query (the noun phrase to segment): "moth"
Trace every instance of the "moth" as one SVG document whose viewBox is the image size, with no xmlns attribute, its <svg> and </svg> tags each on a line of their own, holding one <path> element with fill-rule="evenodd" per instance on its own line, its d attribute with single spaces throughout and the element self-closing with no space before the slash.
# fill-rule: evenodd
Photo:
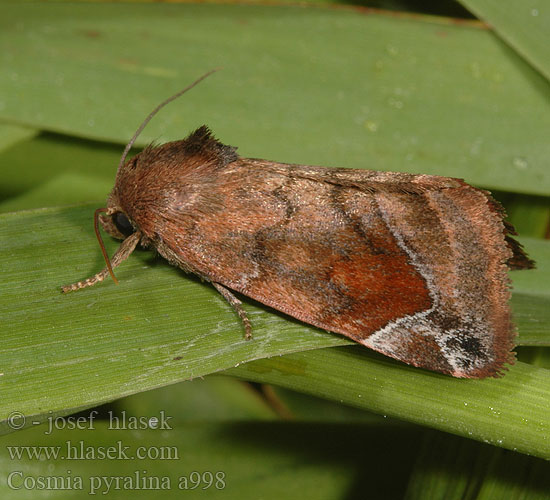
<svg viewBox="0 0 550 500">
<path fill-rule="evenodd" d="M 243 322 L 247 338 L 251 338 L 251 324 L 235 291 L 318 328 L 344 335 L 361 344 L 405 363 L 457 377 L 476 378 L 501 375 L 506 363 L 513 363 L 515 329 L 511 320 L 508 269 L 531 269 L 534 264 L 512 236 L 516 234 L 499 203 L 486 191 L 471 186 L 460 179 L 439 176 L 298 165 L 240 157 L 234 147 L 220 143 L 204 125 L 182 140 L 149 147 L 126 161 L 128 151 L 143 128 L 158 110 L 205 78 L 209 73 L 159 105 L 145 120 L 124 151 L 106 207 L 95 211 L 94 225 L 107 266 L 95 276 L 62 288 L 66 292 L 90 286 L 104 279 L 117 266 L 133 252 L 137 245 L 154 249 L 170 263 L 211 283 L 236 311 Z M 123 241 L 111 260 L 107 255 L 99 234 L 98 220 L 108 234 Z"/>
</svg>

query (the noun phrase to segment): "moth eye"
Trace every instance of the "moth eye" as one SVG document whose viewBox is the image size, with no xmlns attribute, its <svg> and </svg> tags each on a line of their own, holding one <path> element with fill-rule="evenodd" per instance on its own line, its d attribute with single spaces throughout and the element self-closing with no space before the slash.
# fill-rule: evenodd
<svg viewBox="0 0 550 500">
<path fill-rule="evenodd" d="M 137 156 L 135 156 L 129 161 L 128 166 L 131 170 L 132 169 L 136 168 L 138 159 L 137 160 Z"/>
<path fill-rule="evenodd" d="M 134 228 L 125 214 L 121 212 L 116 212 L 113 216 L 113 221 L 117 229 L 125 236 L 129 236 L 135 232 Z"/>
</svg>

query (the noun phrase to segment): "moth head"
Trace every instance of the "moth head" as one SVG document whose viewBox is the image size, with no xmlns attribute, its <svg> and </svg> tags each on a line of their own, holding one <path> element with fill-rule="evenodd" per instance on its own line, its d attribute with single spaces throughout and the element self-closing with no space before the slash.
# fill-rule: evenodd
<svg viewBox="0 0 550 500">
<path fill-rule="evenodd" d="M 95 215 L 95 221 L 96 233 L 104 254 L 106 256 L 98 229 L 98 220 L 109 235 L 118 239 L 124 239 L 137 231 L 137 227 L 132 222 L 126 213 L 121 209 L 117 194 L 117 186 L 119 183 L 119 179 L 123 178 L 137 166 L 139 154 L 126 161 L 127 155 L 141 132 L 154 115 L 163 107 L 189 90 L 218 69 L 213 69 L 205 74 L 188 86 L 170 97 L 158 105 L 146 118 L 142 123 L 126 146 L 119 162 L 117 170 L 117 180 L 115 186 L 108 199 L 107 208 L 97 209 Z"/>
<path fill-rule="evenodd" d="M 107 209 L 107 211 L 98 216 L 102 226 L 107 233 L 114 238 L 123 240 L 135 232 L 136 228 L 127 215 L 122 210 L 116 209 Z"/>
<path fill-rule="evenodd" d="M 135 233 L 139 233 L 134 238 L 141 238 L 141 234 L 138 229 L 128 216 L 120 207 L 117 192 L 118 179 L 125 176 L 125 171 L 134 169 L 137 164 L 137 159 L 138 155 L 126 162 L 127 155 L 141 132 L 154 115 L 163 107 L 192 88 L 209 75 L 218 69 L 210 71 L 188 86 L 179 92 L 170 97 L 157 106 L 146 118 L 137 130 L 132 138 L 126 146 L 120 160 L 117 170 L 117 181 L 113 190 L 108 199 L 107 207 L 96 209 L 94 216 L 94 229 L 110 275 L 117 284 L 118 282 L 113 272 L 111 263 L 102 240 L 99 228 L 99 221 L 108 234 L 118 239 L 125 240 Z M 123 247 L 124 243 L 120 246 Z"/>
<path fill-rule="evenodd" d="M 95 233 L 97 238 L 109 272 L 114 282 L 119 284 L 113 272 L 111 263 L 103 242 L 99 229 L 99 221 L 107 233 L 116 238 L 125 240 L 135 233 L 136 230 L 125 213 L 113 206 L 109 207 L 96 209 L 94 215 L 94 225 Z M 136 237 L 140 239 L 140 233 Z"/>
</svg>

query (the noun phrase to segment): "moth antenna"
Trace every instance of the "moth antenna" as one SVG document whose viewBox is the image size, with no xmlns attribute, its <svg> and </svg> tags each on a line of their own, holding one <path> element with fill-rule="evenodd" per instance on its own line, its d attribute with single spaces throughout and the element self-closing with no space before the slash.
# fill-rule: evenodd
<svg viewBox="0 0 550 500">
<path fill-rule="evenodd" d="M 105 260 L 108 271 L 114 282 L 118 285 L 118 281 L 114 274 L 109 257 L 107 253 L 99 230 L 98 219 L 99 214 L 109 211 L 107 208 L 100 208 L 95 210 L 94 215 L 94 225 L 95 233 L 97 238 L 103 255 Z"/>
<path fill-rule="evenodd" d="M 140 134 L 156 113 L 166 105 L 191 89 L 203 80 L 221 68 L 216 68 L 211 70 L 203 75 L 195 81 L 180 91 L 165 100 L 158 105 L 153 110 L 145 119 L 126 146 L 119 163 L 117 171 L 121 168 L 125 161 L 127 154 Z M 111 271 L 111 275 L 114 277 Z"/>
</svg>

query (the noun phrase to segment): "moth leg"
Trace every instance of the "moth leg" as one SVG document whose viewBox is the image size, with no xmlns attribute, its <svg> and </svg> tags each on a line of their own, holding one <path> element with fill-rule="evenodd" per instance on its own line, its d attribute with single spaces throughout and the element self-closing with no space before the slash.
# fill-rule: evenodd
<svg viewBox="0 0 550 500">
<path fill-rule="evenodd" d="M 212 282 L 213 285 L 218 291 L 227 301 L 234 309 L 237 313 L 242 321 L 244 325 L 245 331 L 245 339 L 248 340 L 252 339 L 252 329 L 251 324 L 245 311 L 242 307 L 242 302 L 225 287 L 218 283 Z"/>
<path fill-rule="evenodd" d="M 129 256 L 135 249 L 141 237 L 141 233 L 138 231 L 125 238 L 111 259 L 111 267 L 115 268 Z M 105 277 L 110 273 L 106 266 L 104 269 L 93 276 L 84 280 L 68 285 L 62 287 L 62 292 L 65 293 L 94 285 L 99 282 L 103 281 Z"/>
</svg>

